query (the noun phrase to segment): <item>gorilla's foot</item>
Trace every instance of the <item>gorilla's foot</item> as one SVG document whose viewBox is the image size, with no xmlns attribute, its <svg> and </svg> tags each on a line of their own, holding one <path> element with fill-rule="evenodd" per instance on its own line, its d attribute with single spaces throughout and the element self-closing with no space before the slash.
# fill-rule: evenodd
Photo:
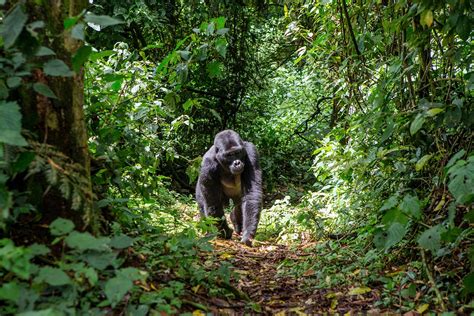
<svg viewBox="0 0 474 316">
<path fill-rule="evenodd" d="M 243 237 L 241 240 L 241 242 L 248 246 L 248 247 L 252 247 L 252 239 L 248 237 Z"/>
<path fill-rule="evenodd" d="M 220 237 L 221 237 L 225 239 L 231 239 L 233 234 L 233 230 L 232 229 L 228 227 L 225 227 L 220 230 Z"/>
</svg>

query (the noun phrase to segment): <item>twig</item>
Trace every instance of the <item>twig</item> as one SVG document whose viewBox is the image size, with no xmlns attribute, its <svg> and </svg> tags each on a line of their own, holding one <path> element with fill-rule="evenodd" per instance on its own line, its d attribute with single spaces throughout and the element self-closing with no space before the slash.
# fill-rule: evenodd
<svg viewBox="0 0 474 316">
<path fill-rule="evenodd" d="M 346 4 L 345 0 L 341 0 L 343 9 L 344 15 L 346 19 L 349 32 L 355 49 L 358 56 L 361 56 L 361 53 L 358 46 L 351 23 L 347 8 L 347 4 Z"/>
<path fill-rule="evenodd" d="M 442 311 L 446 311 L 446 307 L 443 300 L 440 292 L 435 282 L 432 274 L 428 267 L 426 260 L 425 253 L 423 249 L 421 249 L 421 253 L 422 259 L 423 264 L 429 280 L 432 286 L 433 291 L 434 290 L 442 309 Z"/>
</svg>

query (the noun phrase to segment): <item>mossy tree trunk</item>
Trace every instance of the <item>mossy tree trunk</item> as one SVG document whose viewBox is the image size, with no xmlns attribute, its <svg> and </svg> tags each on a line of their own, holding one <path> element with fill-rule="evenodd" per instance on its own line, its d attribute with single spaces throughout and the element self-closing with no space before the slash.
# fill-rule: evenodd
<svg viewBox="0 0 474 316">
<path fill-rule="evenodd" d="M 92 207 L 93 201 L 90 174 L 90 159 L 87 142 L 87 132 L 83 108 L 84 102 L 84 77 L 82 69 L 64 76 L 47 74 L 44 67 L 33 70 L 32 83 L 41 83 L 47 85 L 58 98 L 49 98 L 30 89 L 22 89 L 19 100 L 23 116 L 23 127 L 31 132 L 33 147 L 38 157 L 43 157 L 47 170 L 33 175 L 24 184 L 30 193 L 32 204 L 36 206 L 42 215 L 41 222 L 47 224 L 59 216 L 73 220 L 77 229 L 95 229 L 97 225 L 96 214 Z M 72 70 L 72 57 L 84 43 L 72 37 L 70 30 L 65 30 L 64 22 L 67 18 L 77 16 L 85 9 L 88 4 L 87 0 L 71 0 L 67 1 L 53 0 L 43 0 L 39 6 L 37 1 L 27 1 L 26 6 L 30 21 L 45 21 L 44 34 L 40 40 L 40 44 L 49 48 L 55 52 L 55 56 L 40 57 L 39 63 L 44 63 L 53 58 L 61 60 Z"/>
</svg>

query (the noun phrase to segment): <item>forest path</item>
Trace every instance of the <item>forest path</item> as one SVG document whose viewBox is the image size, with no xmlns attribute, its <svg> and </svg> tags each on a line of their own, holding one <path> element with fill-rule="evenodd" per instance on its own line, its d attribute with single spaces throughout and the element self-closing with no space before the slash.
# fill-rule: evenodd
<svg viewBox="0 0 474 316">
<path fill-rule="evenodd" d="M 287 263 L 317 260 L 317 253 L 306 251 L 316 243 L 309 243 L 291 247 L 278 244 L 255 242 L 252 248 L 245 246 L 236 240 L 213 240 L 215 250 L 213 255 L 232 264 L 234 270 L 239 276 L 238 280 L 230 281 L 236 293 L 241 295 L 241 300 L 226 300 L 214 298 L 206 299 L 206 305 L 211 307 L 209 311 L 215 314 L 224 315 L 256 314 L 279 315 L 304 315 L 308 314 L 360 312 L 377 314 L 381 311 L 372 309 L 373 302 L 378 299 L 378 291 L 356 295 L 350 295 L 351 288 L 319 289 L 313 284 L 317 284 L 316 272 L 309 268 L 299 278 L 292 275 L 284 275 L 280 274 L 279 268 Z M 257 303 L 252 306 L 251 302 Z"/>
</svg>

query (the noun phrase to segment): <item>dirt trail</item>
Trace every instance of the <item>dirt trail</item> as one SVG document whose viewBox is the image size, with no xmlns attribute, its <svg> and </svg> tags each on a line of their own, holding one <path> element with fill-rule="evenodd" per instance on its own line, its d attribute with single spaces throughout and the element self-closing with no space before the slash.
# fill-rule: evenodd
<svg viewBox="0 0 474 316">
<path fill-rule="evenodd" d="M 215 253 L 220 259 L 229 261 L 234 267 L 234 271 L 239 274 L 240 278 L 232 283 L 238 293 L 244 293 L 238 301 L 211 298 L 206 302 L 208 306 L 213 305 L 210 311 L 216 314 L 226 314 L 230 315 L 249 314 L 286 315 L 299 315 L 329 313 L 351 313 L 362 312 L 366 314 L 379 314 L 380 310 L 372 309 L 372 303 L 378 299 L 378 291 L 374 291 L 360 295 L 347 295 L 350 289 L 346 288 L 328 289 L 320 289 L 306 285 L 303 278 L 316 278 L 315 271 L 309 270 L 300 279 L 292 276 L 282 276 L 277 273 L 278 268 L 284 260 L 301 261 L 313 254 L 303 250 L 310 245 L 302 245 L 295 249 L 291 249 L 287 246 L 264 243 L 258 243 L 252 248 L 247 247 L 236 241 L 217 240 L 213 242 L 215 249 Z M 258 303 L 252 309 L 251 301 Z"/>
</svg>

